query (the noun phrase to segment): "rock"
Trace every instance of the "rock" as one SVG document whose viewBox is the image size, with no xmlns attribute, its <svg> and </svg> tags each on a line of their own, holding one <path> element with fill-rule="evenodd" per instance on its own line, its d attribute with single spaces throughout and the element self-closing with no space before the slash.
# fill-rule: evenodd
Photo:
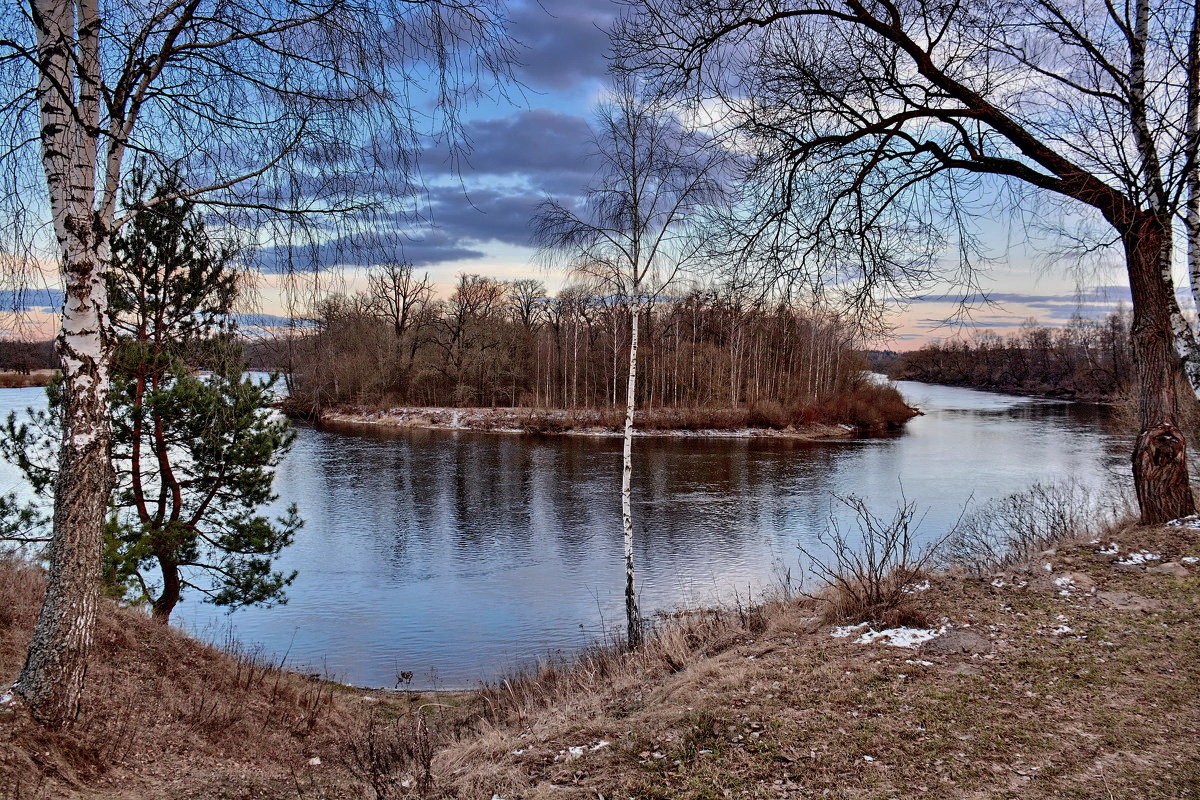
<svg viewBox="0 0 1200 800">
<path fill-rule="evenodd" d="M 1067 574 L 1075 588 L 1084 592 L 1092 592 L 1096 587 L 1096 583 L 1091 577 L 1084 573 L 1076 572 L 1072 572 Z"/>
<path fill-rule="evenodd" d="M 1178 562 L 1167 562 L 1149 567 L 1145 571 L 1153 573 L 1169 574 L 1179 577 L 1187 577 L 1191 574 L 1187 567 Z"/>
<path fill-rule="evenodd" d="M 1117 610 L 1147 612 L 1158 609 L 1161 605 L 1152 599 L 1126 591 L 1098 591 L 1096 595 L 1097 600 L 1106 606 Z"/>
<path fill-rule="evenodd" d="M 920 649 L 924 652 L 940 655 L 949 655 L 987 653 L 991 651 L 994 646 L 986 637 L 969 630 L 953 629 L 924 643 Z"/>
</svg>

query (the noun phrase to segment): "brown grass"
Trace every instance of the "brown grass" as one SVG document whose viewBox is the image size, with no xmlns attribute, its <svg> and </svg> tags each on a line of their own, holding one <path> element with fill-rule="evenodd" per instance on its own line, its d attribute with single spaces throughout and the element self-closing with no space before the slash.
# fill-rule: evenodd
<svg viewBox="0 0 1200 800">
<path fill-rule="evenodd" d="M 232 648 L 218 650 L 150 621 L 144 613 L 105 602 L 99 622 L 81 720 L 63 732 L 49 732 L 30 722 L 22 712 L 9 711 L 0 724 L 0 786 L 23 787 L 14 796 L 28 798 L 108 791 L 114 796 L 139 796 L 138 782 L 166 788 L 182 780 L 202 794 L 206 785 L 285 785 L 289 769 L 302 767 L 309 758 L 330 752 L 352 719 L 341 703 L 334 702 L 335 686 L 279 669 L 253 652 Z M 20 668 L 42 590 L 42 572 L 34 566 L 8 558 L 0 560 L 0 673 L 10 682 Z"/>
</svg>

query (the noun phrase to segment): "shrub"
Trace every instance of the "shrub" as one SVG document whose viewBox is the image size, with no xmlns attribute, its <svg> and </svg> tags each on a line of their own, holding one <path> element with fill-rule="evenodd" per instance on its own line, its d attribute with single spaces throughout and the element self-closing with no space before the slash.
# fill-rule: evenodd
<svg viewBox="0 0 1200 800">
<path fill-rule="evenodd" d="M 947 564 L 962 567 L 979 577 L 1096 529 L 1098 519 L 1102 524 L 1115 522 L 1118 514 L 1116 503 L 1104 504 L 1097 499 L 1093 491 L 1075 481 L 1050 484 L 1039 483 L 1027 490 L 990 501 L 962 518 L 947 541 L 945 551 Z"/>
<path fill-rule="evenodd" d="M 915 602 L 915 595 L 909 587 L 921 578 L 936 554 L 940 542 L 919 544 L 914 537 L 920 522 L 915 503 L 903 502 L 889 520 L 875 515 L 861 498 L 850 496 L 836 498 L 853 513 L 856 533 L 850 533 L 836 517 L 831 515 L 831 529 L 817 537 L 827 552 L 818 555 L 812 548 L 799 547 L 808 562 L 807 574 L 824 586 L 822 592 L 808 595 L 823 604 L 822 620 L 827 623 L 866 623 L 887 627 L 927 625 L 928 621 Z"/>
</svg>

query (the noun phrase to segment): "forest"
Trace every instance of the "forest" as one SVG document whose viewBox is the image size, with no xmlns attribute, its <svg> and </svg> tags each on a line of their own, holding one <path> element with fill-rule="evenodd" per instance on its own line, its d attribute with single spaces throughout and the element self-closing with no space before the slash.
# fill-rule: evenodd
<svg viewBox="0 0 1200 800">
<path fill-rule="evenodd" d="M 376 269 L 365 292 L 326 299 L 315 310 L 312 332 L 290 342 L 289 409 L 306 415 L 344 406 L 514 407 L 603 410 L 625 407 L 631 311 L 626 299 L 585 283 L 572 285 L 552 296 L 536 278 L 505 282 L 479 275 L 462 274 L 448 299 L 437 300 L 428 281 L 414 275 L 409 265 L 393 264 Z M 871 426 L 900 424 L 913 414 L 894 389 L 867 379 L 858 336 L 849 321 L 785 302 L 770 303 L 719 284 L 657 298 L 641 315 L 638 402 L 645 413 L 660 409 L 744 409 L 748 424 L 774 428 L 820 421 Z"/>
<path fill-rule="evenodd" d="M 1133 358 L 1130 339 L 1130 317 L 1125 311 L 1115 311 L 1099 319 L 1076 317 L 1065 326 L 1049 326 L 1029 321 L 1007 336 L 988 330 L 978 331 L 965 338 L 931 342 L 916 350 L 899 354 L 889 365 L 888 374 L 894 379 L 913 380 L 1088 401 L 1112 401 L 1128 385 L 1133 375 Z"/>
</svg>

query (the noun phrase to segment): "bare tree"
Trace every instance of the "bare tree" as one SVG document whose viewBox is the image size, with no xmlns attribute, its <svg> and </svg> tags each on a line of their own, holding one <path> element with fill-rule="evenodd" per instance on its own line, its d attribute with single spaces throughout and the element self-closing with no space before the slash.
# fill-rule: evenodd
<svg viewBox="0 0 1200 800">
<path fill-rule="evenodd" d="M 416 353 L 420 346 L 421 329 L 427 320 L 429 306 L 433 299 L 434 288 L 427 272 L 418 279 L 414 274 L 412 264 L 407 262 L 388 262 L 376 267 L 369 278 L 368 292 L 370 300 L 370 306 L 375 315 L 387 323 L 392 329 L 399 363 L 399 380 L 401 393 L 405 392 L 409 383 Z"/>
<path fill-rule="evenodd" d="M 615 83 L 612 98 L 601 106 L 596 117 L 597 173 L 578 210 L 551 199 L 540 206 L 534 221 L 535 237 L 548 261 L 565 264 L 570 271 L 589 275 L 620 295 L 629 307 L 629 339 L 621 496 L 626 576 L 625 598 L 629 646 L 635 646 L 641 642 L 641 621 L 636 598 L 631 490 L 632 484 L 632 443 L 637 393 L 639 322 L 642 312 L 684 272 L 698 267 L 706 255 L 699 225 L 707 210 L 720 199 L 719 158 L 707 139 L 688 133 L 675 117 L 639 98 L 635 81 L 623 78 Z"/>
<path fill-rule="evenodd" d="M 117 195 L 131 154 L 186 176 L 182 194 L 224 210 L 231 224 L 248 224 L 271 213 L 293 222 L 310 213 L 368 212 L 380 207 L 377 199 L 411 182 L 407 153 L 423 132 L 412 109 L 419 95 L 431 94 L 440 133 L 455 127 L 454 106 L 482 88 L 482 79 L 504 75 L 509 60 L 501 5 L 493 0 L 410 2 L 403 0 L 246 0 L 230 3 L 213 0 L 34 0 L 6 5 L 0 13 L 0 111 L 9 145 L 0 153 L 4 165 L 7 247 L 60 260 L 65 291 L 59 347 L 66 396 L 47 593 L 15 692 L 41 722 L 61 723 L 77 714 L 96 612 L 105 508 L 112 482 L 106 409 L 112 336 L 107 329 L 105 280 L 112 234 L 140 209 L 118 212 Z M 40 239 L 42 219 L 53 221 L 54 243 Z M 26 202 L 29 197 L 46 197 L 46 206 Z"/>
<path fill-rule="evenodd" d="M 1124 4 L 1095 0 L 988 0 L 972 3 L 881 0 L 668 0 L 635 5 L 616 36 L 625 63 L 706 115 L 748 155 L 746 213 L 733 239 L 779 272 L 797 272 L 820 284 L 832 283 L 866 305 L 935 278 L 938 253 L 948 244 L 961 248 L 964 265 L 976 247 L 969 218 L 970 198 L 1007 196 L 1016 202 L 1056 200 L 1090 225 L 1085 249 L 1119 248 L 1123 254 L 1133 301 L 1132 327 L 1139 388 L 1141 430 L 1132 461 L 1143 522 L 1158 522 L 1193 513 L 1177 391 L 1185 371 L 1200 388 L 1200 350 L 1175 298 L 1172 267 L 1173 229 L 1181 214 L 1200 220 L 1196 182 L 1200 92 L 1196 4 L 1134 0 Z"/>
</svg>

